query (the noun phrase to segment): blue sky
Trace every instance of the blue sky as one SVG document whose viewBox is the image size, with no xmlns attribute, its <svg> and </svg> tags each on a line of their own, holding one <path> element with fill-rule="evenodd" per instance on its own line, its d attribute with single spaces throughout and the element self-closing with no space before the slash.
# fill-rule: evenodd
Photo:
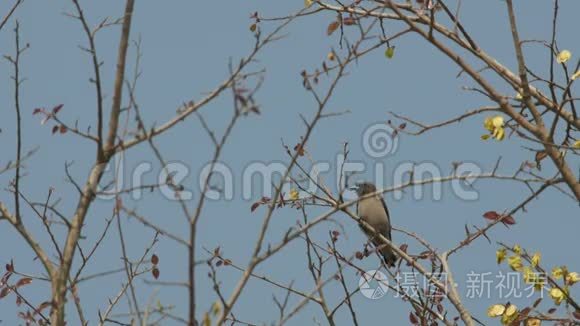
<svg viewBox="0 0 580 326">
<path fill-rule="evenodd" d="M 440 121 L 488 103 L 484 97 L 461 89 L 474 84 L 468 78 L 457 78 L 457 67 L 414 34 L 395 40 L 395 57 L 388 61 L 380 49 L 351 66 L 328 106 L 329 112 L 352 111 L 348 114 L 321 121 L 306 148 L 316 161 L 334 162 L 344 142 L 350 143 L 350 158 L 368 165 L 383 164 L 388 186 L 397 167 L 406 162 L 431 162 L 439 166 L 443 174 L 450 174 L 453 161 L 472 161 L 488 172 L 502 156 L 501 173 L 512 174 L 523 161 L 534 159 L 517 138 L 509 138 L 502 142 L 481 142 L 480 135 L 484 133 L 482 116 L 416 137 L 401 135 L 396 153 L 376 159 L 364 153 L 361 139 L 366 127 L 387 120 L 389 110 L 426 122 Z M 65 180 L 64 162 L 74 162 L 70 173 L 82 183 L 95 154 L 93 145 L 70 134 L 51 136 L 50 125 L 41 126 L 33 108 L 63 103 L 62 117 L 84 128 L 95 125 L 95 102 L 90 57 L 78 48 L 87 44 L 79 22 L 62 15 L 74 9 L 71 1 L 26 1 L 0 34 L 0 53 L 12 54 L 14 17 L 21 23 L 21 39 L 32 46 L 22 59 L 22 74 L 27 79 L 21 90 L 25 150 L 39 147 L 38 152 L 27 162 L 21 188 L 34 201 L 44 202 L 49 187 L 55 188 L 55 196 L 62 198 L 61 209 L 71 216 L 78 198 L 73 186 Z M 295 20 L 285 31 L 285 37 L 264 49 L 252 69 L 266 68 L 265 82 L 257 97 L 262 113 L 242 119 L 235 128 L 221 160 L 234 171 L 234 201 L 209 201 L 200 222 L 199 249 L 221 247 L 224 254 L 242 267 L 247 264 L 265 210 L 261 208 L 250 214 L 252 200 L 241 200 L 242 169 L 253 162 L 287 162 L 280 138 L 289 144 L 297 143 L 304 130 L 299 114 L 312 117 L 317 105 L 303 87 L 299 71 L 317 69 L 331 48 L 339 48 L 338 33 L 328 38 L 325 27 L 335 18 L 329 13 Z M 244 2 L 136 1 L 132 39 L 142 38 L 142 75 L 135 95 L 148 126 L 170 119 L 182 102 L 199 99 L 227 76 L 230 57 L 235 62 L 251 50 L 253 37 L 249 29 L 251 12 L 257 11 L 264 16 L 282 16 L 302 8 L 302 0 L 279 2 L 257 0 Z M 442 251 L 464 239 L 464 224 L 484 226 L 484 211 L 511 209 L 529 194 L 524 186 L 507 181 L 477 181 L 478 201 L 461 201 L 444 184 L 442 200 L 414 199 L 409 190 L 399 201 L 390 193 L 386 195 L 394 226 L 417 232 Z M 499 226 L 490 231 L 490 239 L 541 251 L 546 267 L 567 263 L 571 270 L 580 270 L 576 238 L 579 226 L 578 204 L 552 188 L 516 215 L 517 224 L 509 229 Z M 495 0 L 463 2 L 462 20 L 482 48 L 512 70 L 516 67 L 504 2 Z M 183 184 L 194 191 L 193 206 L 197 197 L 198 172 L 211 158 L 213 147 L 197 119 L 192 117 L 156 141 L 166 159 L 190 166 L 191 174 Z M 298 240 L 257 270 L 284 284 L 294 280 L 297 288 L 309 292 L 313 287 L 304 253 L 305 242 Z M 234 311 L 240 320 L 266 324 L 278 317 L 271 295 L 284 295 L 282 291 L 253 278 Z M 468 272 L 508 272 L 494 263 L 497 244 L 481 239 L 452 258 L 450 262 L 463 295 Z M 10 64 L 4 60 L 0 65 L 0 135 L 0 165 L 14 158 L 14 115 Z M 372 301 L 357 293 L 353 299 L 361 324 L 384 322 L 400 325 L 408 321 L 408 305 L 390 295 Z M 154 192 L 135 202 L 126 203 L 159 224 L 186 238 L 188 234 L 178 205 Z M 552 1 L 516 2 L 522 39 L 548 39 L 550 32 Z M 97 311 L 104 309 L 126 279 L 122 273 L 81 284 L 79 292 L 92 325 L 97 319 Z M 5 222 L 0 225 L 0 263 L 4 264 L 13 259 L 18 270 L 32 274 L 43 273 L 29 248 Z M 162 238 L 153 251 L 160 257 L 161 281 L 182 281 L 186 279 L 187 253 L 170 240 Z M 96 38 L 102 69 L 106 106 L 110 108 L 119 27 L 101 31 Z M 575 22 L 580 2 L 561 0 L 559 46 L 580 55 Z M 163 304 L 176 306 L 176 313 L 186 317 L 186 291 L 179 288 L 149 286 L 138 280 L 138 295 L 144 304 L 153 293 Z M 119 237 L 113 228 L 88 268 L 91 273 L 120 268 Z M 88 247 L 96 240 L 110 215 L 113 201 L 97 200 L 88 217 L 81 245 Z M 221 136 L 231 113 L 231 96 L 227 94 L 200 111 L 210 126 Z M 134 220 L 123 219 L 130 257 L 139 257 L 151 240 L 153 233 Z M 81 3 L 92 26 L 105 17 L 117 18 L 124 10 L 120 0 Z M 358 251 L 366 239 L 348 216 L 336 214 L 335 221 L 343 225 L 346 234 L 337 245 L 346 254 Z M 267 240 L 275 243 L 301 216 L 295 209 L 283 208 L 276 212 Z M 130 150 L 125 158 L 127 171 L 143 162 L 151 162 L 155 173 L 161 170 L 149 147 L 144 145 Z M 203 266 L 198 279 L 199 315 L 216 300 Z M 528 64 L 541 73 L 547 72 L 548 50 L 535 46 L 527 48 Z M 314 319 L 325 323 L 321 308 L 311 304 L 289 324 L 310 324 Z M 484 320 L 486 306 L 500 300 L 494 292 L 489 299 L 464 299 L 472 313 Z M 37 282 L 22 292 L 35 303 L 48 299 L 49 286 Z M 7 326 L 18 323 L 12 298 L 0 303 L 0 318 Z M 24 219 L 46 249 L 50 243 L 32 212 L 26 209 Z M 237 282 L 240 272 L 223 267 L 217 270 L 226 294 Z M 13 173 L 0 174 L 0 200 L 13 208 L 7 188 Z M 324 245 L 329 230 L 338 228 L 334 222 L 319 225 L 311 234 Z M 329 286 L 327 297 L 334 304 L 342 293 L 338 282 Z M 345 273 L 350 290 L 358 286 L 358 277 L 352 269 Z M 337 313 L 342 325 L 350 321 L 347 309 Z M 360 263 L 364 269 L 376 268 L 377 261 L 368 259 Z M 386 22 L 387 31 L 398 31 L 402 25 Z M 71 326 L 77 322 L 72 305 L 68 305 Z M 397 232 L 393 240 L 399 244 L 410 240 Z M 11 4 L 7 1 L 0 2 L 0 13 L 5 13 Z M 333 186 L 336 176 L 330 172 L 324 179 Z M 131 47 L 128 62 L 133 66 L 136 50 Z M 576 173 L 580 166 L 578 159 L 569 162 Z M 522 305 L 535 299 L 509 299 Z M 359 178 L 374 179 L 372 169 Z M 547 161 L 544 176 L 553 175 Z M 144 179 L 155 183 L 154 172 Z M 269 31 L 274 25 L 265 23 L 262 28 Z M 115 312 L 126 311 L 124 303 Z M 312 210 L 309 217 L 314 217 L 319 210 Z M 291 298 L 292 307 L 300 298 Z"/>
</svg>

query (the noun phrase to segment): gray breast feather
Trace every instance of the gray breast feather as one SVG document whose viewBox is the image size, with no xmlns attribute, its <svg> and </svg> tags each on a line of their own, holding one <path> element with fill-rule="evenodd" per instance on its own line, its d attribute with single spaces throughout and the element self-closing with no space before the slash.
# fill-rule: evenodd
<svg viewBox="0 0 580 326">
<path fill-rule="evenodd" d="M 381 198 L 376 197 L 372 197 L 361 200 L 358 205 L 358 215 L 364 220 L 375 228 L 383 229 L 384 228 L 388 228 L 390 225 L 388 213 L 385 209 Z"/>
</svg>

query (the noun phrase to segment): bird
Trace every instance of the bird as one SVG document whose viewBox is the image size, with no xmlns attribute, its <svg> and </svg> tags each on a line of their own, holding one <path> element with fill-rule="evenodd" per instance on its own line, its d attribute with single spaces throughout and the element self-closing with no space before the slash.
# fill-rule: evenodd
<svg viewBox="0 0 580 326">
<path fill-rule="evenodd" d="M 357 215 L 364 221 L 372 226 L 376 232 L 382 235 L 389 240 L 391 240 L 391 224 L 389 212 L 383 197 L 379 194 L 366 198 L 360 199 L 357 203 Z M 392 267 L 396 265 L 397 257 L 390 247 L 385 244 L 377 237 L 375 233 L 372 233 L 361 226 L 362 230 L 379 250 L 387 266 Z M 351 189 L 356 191 L 359 198 L 377 191 L 376 187 L 374 184 L 367 182 L 363 182 L 358 184 Z"/>
</svg>

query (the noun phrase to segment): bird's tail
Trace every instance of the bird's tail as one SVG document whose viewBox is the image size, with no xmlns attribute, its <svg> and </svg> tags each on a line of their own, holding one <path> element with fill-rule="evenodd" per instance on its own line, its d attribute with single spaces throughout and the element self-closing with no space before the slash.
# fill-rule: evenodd
<svg viewBox="0 0 580 326">
<path fill-rule="evenodd" d="M 394 267 L 397 260 L 397 256 L 395 254 L 390 248 L 386 247 L 380 250 L 382 256 L 386 265 L 390 267 Z"/>
</svg>

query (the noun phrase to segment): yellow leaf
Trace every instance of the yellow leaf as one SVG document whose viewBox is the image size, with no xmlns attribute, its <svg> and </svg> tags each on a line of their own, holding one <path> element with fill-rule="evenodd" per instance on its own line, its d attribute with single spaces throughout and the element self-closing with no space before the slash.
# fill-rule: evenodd
<svg viewBox="0 0 580 326">
<path fill-rule="evenodd" d="M 557 62 L 561 64 L 566 62 L 571 58 L 572 54 L 569 50 L 562 50 L 557 56 Z"/>
<path fill-rule="evenodd" d="M 294 201 L 299 199 L 299 192 L 295 189 L 291 189 L 289 193 L 289 198 Z"/>
<path fill-rule="evenodd" d="M 580 70 L 579 70 L 575 72 L 571 77 L 572 80 L 575 80 L 580 77 Z"/>
<path fill-rule="evenodd" d="M 552 270 L 552 276 L 557 280 L 563 277 L 564 273 L 564 271 L 562 267 L 554 267 Z"/>
<path fill-rule="evenodd" d="M 536 318 L 530 318 L 526 320 L 526 326 L 541 326 L 541 320 Z"/>
<path fill-rule="evenodd" d="M 483 140 L 488 140 L 491 136 L 488 134 L 484 134 L 479 137 Z"/>
<path fill-rule="evenodd" d="M 533 256 L 531 260 L 532 266 L 533 267 L 537 267 L 535 266 L 539 265 L 541 258 L 541 254 L 538 252 L 536 252 Z"/>
<path fill-rule="evenodd" d="M 509 305 L 505 310 L 504 316 L 505 315 L 509 317 L 513 316 L 517 311 L 517 306 L 513 305 L 514 304 L 509 304 Z"/>
<path fill-rule="evenodd" d="M 215 302 L 214 302 L 211 309 L 211 313 L 215 316 L 218 316 L 220 314 L 221 310 L 221 303 L 217 301 Z"/>
<path fill-rule="evenodd" d="M 504 305 L 496 304 L 491 306 L 490 306 L 487 311 L 487 315 L 492 318 L 502 316 L 505 311 L 506 310 Z"/>
<path fill-rule="evenodd" d="M 564 298 L 564 292 L 558 288 L 552 288 L 549 293 L 551 297 L 558 306 L 562 301 Z"/>
<path fill-rule="evenodd" d="M 506 250 L 505 248 L 501 248 L 496 251 L 497 264 L 500 264 L 505 260 L 506 256 Z"/>
<path fill-rule="evenodd" d="M 484 128 L 489 131 L 493 131 L 494 130 L 493 123 L 493 117 L 489 116 L 490 117 L 486 117 L 484 121 Z"/>
<path fill-rule="evenodd" d="M 522 251 L 522 249 L 520 245 L 516 245 L 513 247 L 513 251 L 518 255 L 521 255 Z"/>
<path fill-rule="evenodd" d="M 394 54 L 395 48 L 394 46 L 389 46 L 386 50 L 385 52 L 385 56 L 389 59 L 393 58 Z"/>
<path fill-rule="evenodd" d="M 202 325 L 205 326 L 211 326 L 211 320 L 209 315 L 206 311 L 203 316 Z"/>
<path fill-rule="evenodd" d="M 304 0 L 304 4 L 306 8 L 310 7 L 314 2 L 313 0 Z"/>
<path fill-rule="evenodd" d="M 572 285 L 580 281 L 580 275 L 576 272 L 571 272 L 566 275 L 566 282 L 571 285 Z"/>
<path fill-rule="evenodd" d="M 503 127 L 504 123 L 504 121 L 503 117 L 498 115 L 498 116 L 493 117 L 492 122 L 493 126 L 496 128 L 498 128 Z"/>
<path fill-rule="evenodd" d="M 506 325 L 510 325 L 517 317 L 518 315 L 518 311 L 516 306 L 512 304 L 509 304 L 504 313 L 501 320 L 502 324 Z"/>
<path fill-rule="evenodd" d="M 512 256 L 508 258 L 508 263 L 511 268 L 515 271 L 520 271 L 523 267 L 523 265 L 521 261 L 521 257 L 519 256 Z"/>
<path fill-rule="evenodd" d="M 576 140 L 572 146 L 572 147 L 576 149 L 580 149 L 580 140 Z"/>
<path fill-rule="evenodd" d="M 500 128 L 502 127 L 495 129 L 492 135 L 499 141 L 502 141 L 505 137 L 505 132 L 504 128 Z"/>
</svg>

